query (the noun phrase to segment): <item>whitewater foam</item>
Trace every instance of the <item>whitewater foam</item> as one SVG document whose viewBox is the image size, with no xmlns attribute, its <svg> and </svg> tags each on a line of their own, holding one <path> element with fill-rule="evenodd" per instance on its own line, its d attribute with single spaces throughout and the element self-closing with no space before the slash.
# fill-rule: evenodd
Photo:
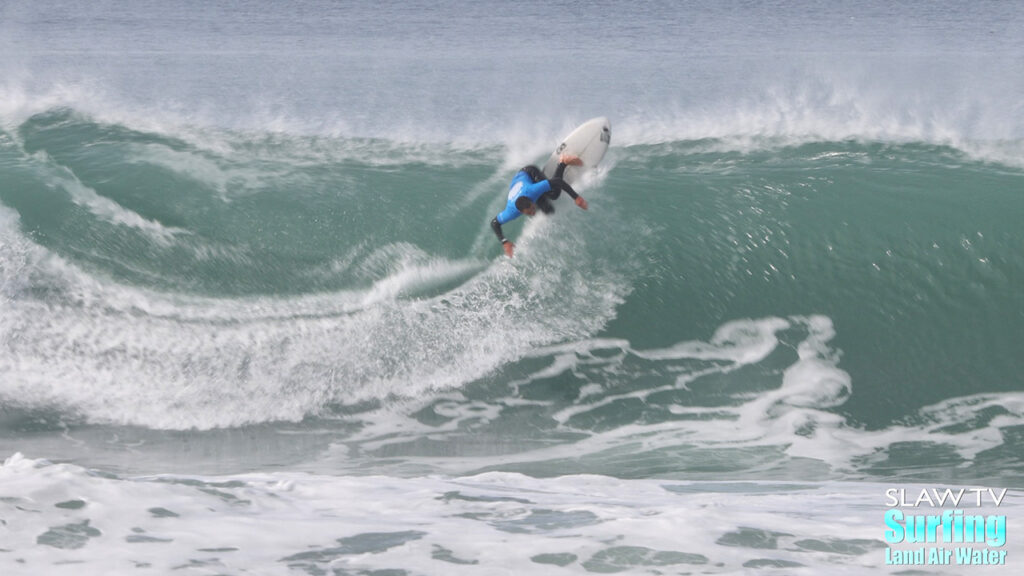
<svg viewBox="0 0 1024 576">
<path fill-rule="evenodd" d="M 289 574 L 296 570 L 410 570 L 431 574 L 544 573 L 556 566 L 593 572 L 643 572 L 668 569 L 701 570 L 723 575 L 768 568 L 856 574 L 869 570 L 894 573 L 906 568 L 885 565 L 881 515 L 885 485 L 871 483 L 701 482 L 625 480 L 581 474 L 542 481 L 517 474 L 497 473 L 451 478 L 344 477 L 288 473 L 268 473 L 212 477 L 178 475 L 120 476 L 13 455 L 0 466 L 0 484 L 13 495 L 0 501 L 5 546 L 0 561 L 6 574 L 72 574 L 151 570 L 256 570 L 268 574 Z M 1013 521 L 1021 508 L 1019 494 L 1009 493 L 999 510 Z M 1020 544 L 1007 543 L 1009 555 L 1020 553 Z"/>
<path fill-rule="evenodd" d="M 501 265 L 485 268 L 481 262 L 446 263 L 416 256 L 405 264 L 389 259 L 396 266 L 367 290 L 290 299 L 265 298 L 233 300 L 168 295 L 122 285 L 86 273 L 60 258 L 46 252 L 30 269 L 35 285 L 46 284 L 51 289 L 41 301 L 29 295 L 7 300 L 0 330 L 10 349 L 0 360 L 7 377 L 2 384 L 3 396 L 16 407 L 53 407 L 86 421 L 144 425 L 155 428 L 207 428 L 279 420 L 297 420 L 320 413 L 327 406 L 392 395 L 415 396 L 429 390 L 455 387 L 480 377 L 533 346 L 596 331 L 612 314 L 620 298 L 604 284 L 581 284 L 547 267 L 557 262 L 523 260 L 524 269 Z M 564 293 L 580 301 L 578 318 L 549 315 L 548 308 L 566 304 Z M 427 291 L 428 299 L 404 299 Z"/>
</svg>

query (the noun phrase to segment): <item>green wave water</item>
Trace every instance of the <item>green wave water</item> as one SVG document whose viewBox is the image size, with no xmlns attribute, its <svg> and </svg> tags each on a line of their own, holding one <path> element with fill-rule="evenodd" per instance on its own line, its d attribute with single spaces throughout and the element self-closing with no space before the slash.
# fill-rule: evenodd
<svg viewBox="0 0 1024 576">
<path fill-rule="evenodd" d="M 885 563 L 908 546 L 886 538 L 887 494 L 956 488 L 1006 496 L 980 507 L 1010 524 L 1002 570 L 1012 572 L 1022 550 L 1016 532 L 1024 465 L 1024 390 L 1021 379 L 1024 181 L 1024 14 L 1014 2 L 540 2 L 167 2 L 93 3 L 0 1 L 0 574 L 162 573 L 361 574 L 748 573 L 928 573 L 932 567 Z M 554 215 L 508 223 L 517 257 L 507 259 L 488 227 L 518 167 L 543 160 L 570 129 L 596 115 L 612 120 L 612 145 L 600 168 L 575 186 L 590 203 L 585 213 L 562 198 Z"/>
<path fill-rule="evenodd" d="M 31 116 L 0 139 L 5 219 L 4 278 L 5 394 L 8 416 L 56 413 L 58 421 L 163 429 L 232 427 L 353 417 L 423 405 L 408 416 L 444 428 L 469 416 L 427 417 L 459 390 L 497 411 L 482 431 L 507 437 L 517 448 L 584 435 L 594 442 L 596 463 L 574 465 L 541 457 L 528 467 L 644 476 L 685 466 L 656 446 L 646 466 L 617 460 L 635 425 L 652 426 L 657 446 L 678 434 L 665 427 L 679 420 L 744 421 L 754 409 L 770 432 L 735 437 L 717 452 L 809 441 L 813 461 L 834 442 L 869 444 L 830 466 L 867 473 L 876 468 L 856 460 L 898 447 L 871 436 L 908 428 L 911 445 L 947 444 L 971 453 L 972 435 L 986 428 L 1003 438 L 984 445 L 1001 451 L 1020 425 L 1019 386 L 1024 241 L 1017 230 L 1024 172 L 945 145 L 854 141 L 743 144 L 718 139 L 614 146 L 605 166 L 582 187 L 593 208 L 585 213 L 565 203 L 554 216 L 509 227 L 521 247 L 515 260 L 504 259 L 486 224 L 513 169 L 493 147 L 228 131 L 170 134 L 108 123 L 63 107 Z M 539 393 L 545 407 L 524 421 L 503 412 L 510 383 L 526 398 Z M 788 408 L 750 405 L 751 393 L 767 402 L 776 393 Z M 390 448 L 407 457 L 426 449 L 414 439 L 412 448 Z M 711 439 L 691 445 L 704 463 Z M 765 465 L 750 453 L 738 470 Z M 906 465 L 934 463 L 934 449 Z M 461 397 L 451 410 L 473 410 Z"/>
</svg>

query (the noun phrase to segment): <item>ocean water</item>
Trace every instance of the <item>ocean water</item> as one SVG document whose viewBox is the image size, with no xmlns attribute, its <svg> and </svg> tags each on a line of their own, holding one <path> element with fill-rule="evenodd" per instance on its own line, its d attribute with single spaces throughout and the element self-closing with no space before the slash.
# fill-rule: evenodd
<svg viewBox="0 0 1024 576">
<path fill-rule="evenodd" d="M 0 22 L 0 574 L 304 574 L 317 575 L 1018 573 L 1024 562 L 1024 31 L 1024 13 L 1015 2 L 461 2 L 78 2 L 1 0 Z M 591 204 L 585 213 L 562 198 L 554 215 L 509 223 L 517 257 L 505 258 L 489 227 L 519 166 L 542 161 L 570 129 L 595 115 L 612 120 L 612 145 L 601 166 L 575 187 Z M 929 514 L 952 508 L 892 504 L 889 493 L 967 489 L 963 512 L 1005 518 L 1005 541 L 972 546 L 1007 554 L 996 566 L 886 563 L 892 550 L 920 548 L 886 539 L 888 511 Z"/>
</svg>

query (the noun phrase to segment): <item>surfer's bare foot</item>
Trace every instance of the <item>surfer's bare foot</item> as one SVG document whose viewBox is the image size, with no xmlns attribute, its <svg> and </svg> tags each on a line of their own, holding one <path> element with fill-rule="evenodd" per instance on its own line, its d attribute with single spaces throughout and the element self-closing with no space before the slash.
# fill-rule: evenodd
<svg viewBox="0 0 1024 576">
<path fill-rule="evenodd" d="M 582 166 L 583 164 L 582 160 L 577 156 L 569 154 L 563 154 L 560 158 L 560 162 L 567 165 L 576 166 Z"/>
</svg>

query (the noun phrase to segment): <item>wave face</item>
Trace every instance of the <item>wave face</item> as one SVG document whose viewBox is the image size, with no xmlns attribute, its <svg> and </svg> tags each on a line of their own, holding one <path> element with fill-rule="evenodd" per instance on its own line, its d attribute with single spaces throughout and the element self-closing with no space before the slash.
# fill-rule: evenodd
<svg viewBox="0 0 1024 576">
<path fill-rule="evenodd" d="M 911 425 L 924 437 L 931 423 L 924 413 L 945 402 L 987 406 L 961 415 L 975 423 L 978 410 L 1003 410 L 1016 420 L 1016 400 L 1024 244 L 1019 232 L 1021 169 L 976 158 L 947 144 L 858 141 L 759 144 L 739 151 L 725 138 L 622 144 L 585 188 L 596 209 L 584 213 L 565 206 L 553 217 L 510 226 L 521 248 L 515 261 L 502 259 L 486 225 L 511 170 L 499 146 L 458 147 L 450 143 L 407 144 L 388 140 L 207 129 L 170 134 L 102 121 L 72 109 L 59 108 L 32 115 L 4 134 L 3 142 L 5 399 L 20 411 L 54 410 L 73 421 L 164 429 L 205 429 L 333 417 L 352 405 L 424 402 L 482 386 L 485 403 L 497 410 L 529 384 L 567 393 L 572 402 L 547 405 L 544 418 L 558 435 L 613 409 L 613 430 L 639 421 L 684 430 L 678 422 L 717 405 L 698 421 L 710 433 L 709 419 L 779 425 L 776 404 L 794 385 L 801 421 L 777 437 L 758 435 L 767 444 L 792 444 L 802 431 L 820 437 L 822 417 L 844 434 Z"/>
<path fill-rule="evenodd" d="M 682 3 L 618 4 L 572 11 L 546 3 L 451 3 L 428 9 L 416 3 L 312 3 L 291 11 L 275 3 L 240 6 L 147 2 L 115 19 L 101 7 L 44 3 L 0 7 L 0 450 L 13 455 L 0 470 L 14 486 L 70 478 L 92 502 L 132 494 L 140 508 L 201 511 L 217 489 L 270 503 L 307 472 L 324 490 L 288 495 L 297 510 L 322 511 L 317 496 L 339 488 L 400 507 L 397 492 L 422 489 L 463 510 L 466 523 L 427 509 L 421 534 L 385 522 L 331 553 L 301 552 L 318 543 L 303 538 L 234 565 L 246 570 L 268 561 L 314 573 L 346 559 L 349 544 L 382 554 L 353 571 L 415 566 L 424 554 L 474 572 L 506 565 L 437 536 L 483 518 L 497 541 L 516 533 L 535 554 L 516 565 L 528 572 L 562 561 L 597 572 L 704 563 L 739 572 L 751 567 L 808 565 L 825 571 L 869 565 L 883 524 L 861 524 L 854 541 L 813 540 L 812 549 L 851 557 L 803 555 L 786 501 L 814 497 L 814 510 L 858 512 L 886 480 L 1018 486 L 1024 470 L 1024 295 L 1024 201 L 1023 14 L 1010 3 L 930 3 L 920 6 Z M 602 166 L 577 186 L 591 205 L 586 212 L 561 199 L 554 215 L 508 224 L 517 258 L 506 259 L 488 227 L 517 168 L 543 160 L 568 129 L 599 114 L 612 119 L 612 146 Z M 641 523 L 652 501 L 671 509 L 686 495 L 723 492 L 766 514 L 728 524 L 703 550 L 682 550 L 659 540 L 656 526 L 617 547 L 602 507 L 621 500 Z M 60 509 L 31 524 L 90 540 L 101 516 Z M 28 540 L 13 547 L 33 565 L 70 559 Z M 586 557 L 549 544 L 568 531 L 579 531 Z M 763 539 L 783 540 L 786 559 L 772 560 L 755 551 Z M 143 481 L 137 495 L 132 475 L 172 471 L 184 476 Z M 188 562 L 189 549 L 176 546 L 161 567 Z M 574 492 L 577 482 L 592 482 L 609 500 Z M 89 483 L 89 466 L 110 472 L 103 487 Z M 128 563 L 131 545 L 105 544 Z M 319 520 L 288 518 L 311 530 Z M 732 559 L 733 540 L 749 554 Z M 388 478 L 386 490 L 362 476 Z"/>
</svg>

